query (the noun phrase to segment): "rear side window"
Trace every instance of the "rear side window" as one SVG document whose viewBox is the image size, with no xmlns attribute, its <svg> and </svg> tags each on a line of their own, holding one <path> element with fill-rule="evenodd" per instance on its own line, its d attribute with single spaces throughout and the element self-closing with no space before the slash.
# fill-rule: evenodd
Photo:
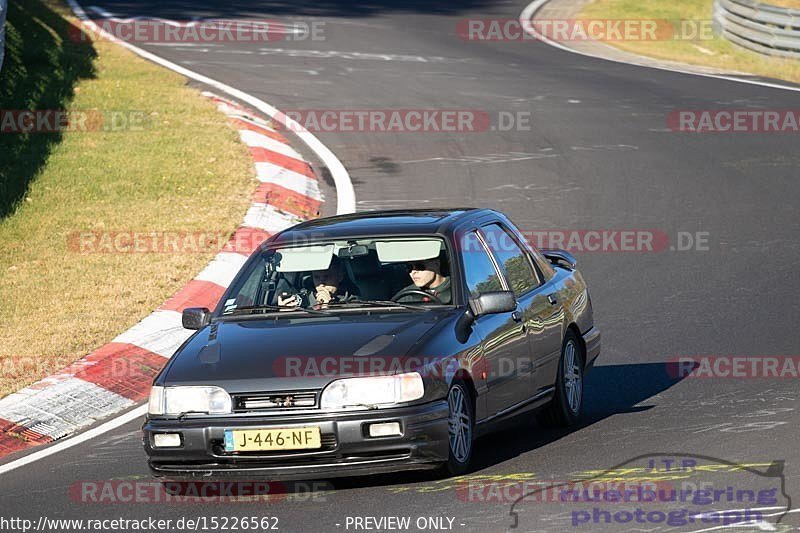
<svg viewBox="0 0 800 533">
<path fill-rule="evenodd" d="M 482 228 L 486 243 L 503 270 L 510 286 L 517 297 L 537 287 L 540 283 L 527 255 L 507 231 L 498 224 L 489 224 Z"/>
<path fill-rule="evenodd" d="M 504 290 L 497 271 L 486 249 L 475 232 L 469 232 L 462 240 L 462 254 L 464 265 L 465 278 L 469 292 L 470 298 L 476 298 L 484 293 Z"/>
</svg>

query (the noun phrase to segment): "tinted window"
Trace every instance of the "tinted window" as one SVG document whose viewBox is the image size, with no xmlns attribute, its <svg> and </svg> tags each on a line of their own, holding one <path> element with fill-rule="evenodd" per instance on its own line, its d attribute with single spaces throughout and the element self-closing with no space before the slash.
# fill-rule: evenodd
<svg viewBox="0 0 800 533">
<path fill-rule="evenodd" d="M 471 298 L 475 298 L 484 293 L 503 290 L 498 274 L 485 248 L 478 238 L 475 232 L 470 232 L 462 239 L 462 252 L 464 263 L 465 278 Z"/>
<path fill-rule="evenodd" d="M 257 301 L 262 282 L 265 276 L 265 265 L 263 259 L 259 258 L 255 265 L 248 274 L 248 276 L 242 281 L 242 285 L 235 297 L 227 300 L 223 312 L 238 307 L 257 305 L 265 303 Z"/>
<path fill-rule="evenodd" d="M 507 231 L 497 224 L 491 224 L 482 228 L 486 243 L 501 266 L 504 270 L 511 289 L 518 296 L 536 287 L 539 283 L 527 256 Z"/>
</svg>

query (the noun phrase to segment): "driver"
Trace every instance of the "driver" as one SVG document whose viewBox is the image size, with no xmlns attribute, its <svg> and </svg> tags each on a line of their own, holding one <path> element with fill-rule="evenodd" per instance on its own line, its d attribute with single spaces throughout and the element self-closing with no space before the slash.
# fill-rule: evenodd
<svg viewBox="0 0 800 533">
<path fill-rule="evenodd" d="M 312 271 L 312 277 L 315 290 L 312 301 L 308 305 L 335 303 L 343 303 L 355 300 L 358 296 L 358 290 L 345 274 L 343 266 L 338 257 L 334 255 L 327 270 L 320 270 Z M 303 303 L 302 299 L 299 294 L 279 296 L 278 305 L 286 307 L 297 307 Z"/>
<path fill-rule="evenodd" d="M 421 291 L 436 297 L 442 304 L 450 304 L 452 300 L 450 278 L 442 274 L 441 261 L 437 258 L 420 261 L 408 262 L 407 267 L 410 276 L 413 283 L 399 291 L 393 299 L 400 302 L 419 301 L 436 303 L 436 300 L 426 297 L 418 292 Z M 415 291 L 408 294 L 404 295 L 398 299 L 397 296 L 410 291 Z"/>
</svg>

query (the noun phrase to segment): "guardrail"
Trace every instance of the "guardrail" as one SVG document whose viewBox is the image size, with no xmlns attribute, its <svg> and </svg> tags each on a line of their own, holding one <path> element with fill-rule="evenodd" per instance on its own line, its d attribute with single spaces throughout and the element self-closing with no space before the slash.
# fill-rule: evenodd
<svg viewBox="0 0 800 533">
<path fill-rule="evenodd" d="M 714 26 L 718 33 L 738 45 L 756 52 L 773 56 L 800 59 L 800 10 L 783 8 L 749 0 L 714 0 Z"/>
<path fill-rule="evenodd" d="M 7 0 L 0 0 L 0 71 L 2 71 L 3 60 L 4 58 L 5 36 L 5 26 L 7 7 Z"/>
</svg>

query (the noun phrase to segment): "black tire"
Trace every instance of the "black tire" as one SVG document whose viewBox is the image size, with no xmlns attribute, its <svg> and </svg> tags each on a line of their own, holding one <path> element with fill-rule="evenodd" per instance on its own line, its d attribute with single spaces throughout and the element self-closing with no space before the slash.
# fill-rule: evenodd
<svg viewBox="0 0 800 533">
<path fill-rule="evenodd" d="M 447 476 L 457 476 L 466 473 L 469 469 L 473 454 L 474 442 L 474 405 L 470 387 L 464 381 L 456 381 L 451 385 L 448 395 L 448 403 L 450 410 L 450 415 L 448 419 L 448 443 L 449 459 L 442 466 L 442 473 Z M 455 416 L 452 410 L 460 405 L 462 410 L 461 416 Z M 457 418 L 463 424 L 456 428 L 454 424 Z M 454 431 L 458 431 L 461 436 L 457 437 Z M 458 395 L 461 399 L 458 405 Z"/>
<path fill-rule="evenodd" d="M 549 426 L 564 427 L 573 425 L 579 417 L 583 402 L 584 393 L 583 386 L 583 365 L 584 357 L 582 345 L 574 332 L 570 330 L 564 338 L 560 357 L 554 396 L 550 403 L 541 413 L 539 420 Z M 569 366 L 573 366 L 570 373 Z"/>
</svg>

